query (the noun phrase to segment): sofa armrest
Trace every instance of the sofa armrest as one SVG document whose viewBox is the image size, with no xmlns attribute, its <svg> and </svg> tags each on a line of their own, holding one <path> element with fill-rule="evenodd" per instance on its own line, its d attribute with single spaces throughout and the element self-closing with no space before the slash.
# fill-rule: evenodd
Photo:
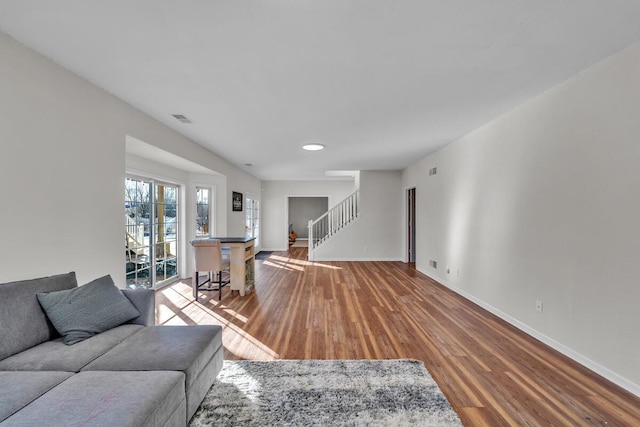
<svg viewBox="0 0 640 427">
<path fill-rule="evenodd" d="M 140 316 L 127 323 L 138 324 L 145 326 L 155 325 L 155 291 L 151 289 L 122 289 L 123 294 L 129 299 L 141 314 Z"/>
</svg>

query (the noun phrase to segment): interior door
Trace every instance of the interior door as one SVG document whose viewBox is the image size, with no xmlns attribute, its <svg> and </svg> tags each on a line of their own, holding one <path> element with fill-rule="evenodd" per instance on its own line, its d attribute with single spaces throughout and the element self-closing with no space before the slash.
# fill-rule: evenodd
<svg viewBox="0 0 640 427">
<path fill-rule="evenodd" d="M 411 189 L 407 190 L 407 229 L 408 233 L 407 238 L 407 259 L 409 263 L 415 263 L 416 257 L 416 241 L 416 222 L 415 218 L 416 206 L 416 188 Z"/>
</svg>

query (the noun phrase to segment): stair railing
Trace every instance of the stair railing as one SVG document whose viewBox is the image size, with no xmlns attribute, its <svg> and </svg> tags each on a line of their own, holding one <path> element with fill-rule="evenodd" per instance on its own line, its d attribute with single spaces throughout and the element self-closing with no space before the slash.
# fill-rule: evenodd
<svg viewBox="0 0 640 427">
<path fill-rule="evenodd" d="M 312 251 L 343 229 L 359 216 L 359 190 L 356 191 L 318 218 L 318 219 L 309 221 L 308 227 L 309 233 L 308 243 L 309 247 L 309 259 L 312 259 Z"/>
</svg>

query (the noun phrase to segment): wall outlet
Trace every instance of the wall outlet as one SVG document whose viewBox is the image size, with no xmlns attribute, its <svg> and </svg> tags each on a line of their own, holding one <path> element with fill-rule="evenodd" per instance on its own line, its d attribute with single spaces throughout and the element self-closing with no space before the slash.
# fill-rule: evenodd
<svg viewBox="0 0 640 427">
<path fill-rule="evenodd" d="M 449 274 L 450 274 L 450 268 L 448 265 L 446 268 L 446 273 Z"/>
<path fill-rule="evenodd" d="M 429 263 L 432 268 L 437 268 L 437 261 L 433 260 L 430 260 Z"/>
<path fill-rule="evenodd" d="M 538 313 L 542 313 L 543 311 L 543 302 L 541 300 L 537 300 L 536 303 L 536 310 Z"/>
</svg>

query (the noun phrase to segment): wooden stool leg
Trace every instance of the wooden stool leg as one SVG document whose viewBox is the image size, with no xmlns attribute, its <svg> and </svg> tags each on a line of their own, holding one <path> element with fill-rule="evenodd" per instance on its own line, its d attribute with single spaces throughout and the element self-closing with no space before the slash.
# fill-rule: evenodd
<svg viewBox="0 0 640 427">
<path fill-rule="evenodd" d="M 194 275 L 194 279 L 192 281 L 192 287 L 193 295 L 196 301 L 198 300 L 198 296 L 199 278 L 197 270 Z"/>
</svg>

